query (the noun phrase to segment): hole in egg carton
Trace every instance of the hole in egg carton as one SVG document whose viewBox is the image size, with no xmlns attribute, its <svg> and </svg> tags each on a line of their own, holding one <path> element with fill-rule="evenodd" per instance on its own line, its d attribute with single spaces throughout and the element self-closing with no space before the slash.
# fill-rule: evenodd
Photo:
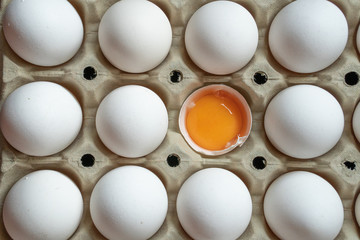
<svg viewBox="0 0 360 240">
<path fill-rule="evenodd" d="M 176 154 L 170 154 L 167 158 L 167 162 L 170 167 L 177 167 L 180 163 L 180 157 Z"/>
<path fill-rule="evenodd" d="M 95 163 L 95 157 L 93 155 L 89 154 L 84 154 L 81 158 L 81 162 L 82 166 L 87 167 L 92 167 Z"/>
<path fill-rule="evenodd" d="M 344 166 L 350 170 L 355 170 L 356 169 L 356 165 L 355 162 L 345 161 L 344 164 Z"/>
<path fill-rule="evenodd" d="M 262 71 L 259 71 L 255 73 L 253 77 L 254 82 L 260 85 L 265 84 L 267 82 L 268 78 L 267 74 L 266 73 Z"/>
<path fill-rule="evenodd" d="M 267 163 L 266 159 L 265 158 L 261 156 L 258 156 L 254 158 L 252 163 L 253 163 L 254 168 L 258 170 L 262 170 L 266 167 Z"/>
<path fill-rule="evenodd" d="M 352 86 L 356 85 L 359 81 L 359 74 L 357 72 L 351 71 L 353 72 L 347 72 L 349 73 L 345 74 L 345 83 L 350 86 Z"/>
<path fill-rule="evenodd" d="M 87 80 L 92 80 L 96 78 L 97 76 L 97 72 L 95 68 L 91 66 L 87 66 L 89 67 L 84 68 L 83 73 L 83 77 Z"/>
<path fill-rule="evenodd" d="M 181 72 L 178 70 L 174 70 L 170 72 L 170 81 L 173 83 L 180 83 L 178 82 L 182 81 L 183 77 L 182 72 Z"/>
</svg>

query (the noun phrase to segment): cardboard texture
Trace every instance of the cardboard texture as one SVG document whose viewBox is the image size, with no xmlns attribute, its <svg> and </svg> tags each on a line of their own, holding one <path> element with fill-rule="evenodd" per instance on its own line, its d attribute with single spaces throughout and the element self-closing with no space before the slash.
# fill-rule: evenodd
<svg viewBox="0 0 360 240">
<path fill-rule="evenodd" d="M 2 69 L 1 94 L 0 107 L 9 94 L 18 87 L 30 82 L 42 80 L 56 82 L 70 90 L 78 99 L 82 107 L 84 116 L 82 129 L 75 141 L 62 152 L 48 157 L 30 157 L 15 150 L 1 137 L 0 212 L 7 193 L 13 184 L 20 178 L 26 174 L 39 169 L 51 169 L 60 171 L 73 179 L 81 191 L 84 199 L 84 214 L 79 227 L 71 239 L 104 239 L 91 221 L 89 206 L 91 192 L 97 181 L 108 171 L 117 167 L 130 164 L 146 167 L 155 173 L 163 182 L 168 192 L 169 208 L 165 223 L 151 239 L 191 239 L 181 227 L 176 214 L 176 196 L 183 182 L 193 173 L 203 168 L 214 167 L 224 168 L 233 172 L 243 180 L 251 193 L 253 204 L 253 212 L 250 224 L 240 239 L 277 239 L 265 222 L 262 205 L 265 192 L 272 181 L 282 174 L 294 170 L 306 170 L 318 174 L 330 182 L 338 192 L 342 199 L 345 213 L 344 225 L 337 239 L 360 239 L 360 232 L 354 214 L 354 202 L 359 192 L 360 172 L 360 145 L 353 134 L 351 122 L 354 109 L 360 98 L 360 84 L 352 86 L 346 84 L 344 80 L 346 74 L 353 71 L 360 73 L 360 64 L 355 38 L 360 16 L 360 1 L 354 0 L 332 0 L 344 12 L 349 26 L 349 37 L 345 51 L 336 62 L 324 70 L 313 74 L 299 74 L 288 71 L 275 61 L 268 48 L 268 33 L 271 22 L 280 9 L 292 1 L 288 0 L 235 0 L 251 12 L 257 23 L 259 31 L 259 44 L 254 57 L 243 69 L 231 75 L 217 76 L 206 73 L 197 67 L 190 59 L 186 52 L 184 44 L 184 35 L 186 24 L 193 13 L 201 6 L 210 1 L 204 0 L 153 0 L 166 14 L 172 26 L 173 36 L 172 46 L 169 54 L 163 63 L 151 71 L 140 74 L 131 74 L 120 71 L 111 65 L 102 54 L 98 42 L 97 32 L 99 23 L 104 13 L 116 0 L 103 1 L 93 0 L 69 0 L 81 16 L 85 30 L 84 41 L 78 53 L 70 61 L 55 67 L 39 67 L 24 61 L 14 53 L 6 42 L 3 33 L 0 34 L 1 53 L 0 64 Z M 345 116 L 345 129 L 339 142 L 331 151 L 315 159 L 305 160 L 294 159 L 281 153 L 272 146 L 265 134 L 263 123 L 265 109 L 272 97 L 287 87 L 304 83 L 316 85 L 327 90 L 334 95 L 342 106 Z M 114 154 L 103 145 L 95 130 L 95 114 L 101 100 L 113 89 L 127 84 L 136 84 L 148 87 L 157 93 L 165 103 L 169 116 L 169 128 L 165 139 L 159 148 L 147 156 L 136 159 L 126 159 Z M 251 134 L 243 146 L 221 156 L 209 157 L 198 154 L 189 147 L 180 133 L 178 125 L 179 110 L 183 102 L 189 94 L 200 87 L 214 83 L 223 83 L 236 89 L 246 98 L 252 111 L 253 123 Z M 92 80 L 86 80 L 83 76 L 83 69 L 89 66 L 95 67 L 98 76 Z M 83 154 L 92 154 L 95 158 L 95 164 L 91 167 L 84 167 L 81 162 Z M 253 79 L 254 74 L 259 71 L 266 73 L 269 79 L 265 84 L 259 85 Z M 253 165 L 253 159 L 258 156 L 265 157 L 267 164 L 264 169 L 258 170 Z M 179 155 L 181 162 L 177 167 L 170 167 L 167 162 L 167 157 L 171 154 Z M 170 82 L 170 74 L 174 69 L 182 72 L 183 80 L 177 83 Z M 0 239 L 10 239 L 5 230 L 1 213 L 0 218 Z M 0 20 L 6 7 L 10 0 L 1 0 Z"/>
</svg>

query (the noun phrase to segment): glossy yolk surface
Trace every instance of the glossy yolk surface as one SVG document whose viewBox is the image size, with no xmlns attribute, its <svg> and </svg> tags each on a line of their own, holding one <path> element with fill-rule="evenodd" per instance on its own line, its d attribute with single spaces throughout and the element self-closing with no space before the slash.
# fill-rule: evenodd
<svg viewBox="0 0 360 240">
<path fill-rule="evenodd" d="M 242 121 L 241 112 L 237 104 L 228 96 L 221 94 L 210 94 L 202 97 L 194 103 L 194 105 L 188 112 L 186 119 L 186 127 L 189 134 L 193 141 L 199 146 L 208 150 L 222 150 L 228 147 L 236 139 L 240 132 L 242 127 Z"/>
</svg>

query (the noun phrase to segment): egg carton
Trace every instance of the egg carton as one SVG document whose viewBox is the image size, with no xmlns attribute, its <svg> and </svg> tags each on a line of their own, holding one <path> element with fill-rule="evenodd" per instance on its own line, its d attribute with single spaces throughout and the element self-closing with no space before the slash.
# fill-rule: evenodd
<svg viewBox="0 0 360 240">
<path fill-rule="evenodd" d="M 240 239 L 277 239 L 266 223 L 263 212 L 263 201 L 266 190 L 272 181 L 282 174 L 294 170 L 306 170 L 320 175 L 333 185 L 341 197 L 345 212 L 344 226 L 336 239 L 360 239 L 360 232 L 354 214 L 354 202 L 359 192 L 360 172 L 360 145 L 356 140 L 352 130 L 351 120 L 354 109 L 360 98 L 360 84 L 352 85 L 358 78 L 360 71 L 359 55 L 356 48 L 355 37 L 359 21 L 360 2 L 356 0 L 332 0 L 344 12 L 349 26 L 349 38 L 344 52 L 336 62 L 324 70 L 311 74 L 299 74 L 286 70 L 275 61 L 268 48 L 268 33 L 271 22 L 275 16 L 291 0 L 239 0 L 235 1 L 249 10 L 255 19 L 259 30 L 259 44 L 254 57 L 243 69 L 230 75 L 220 76 L 211 75 L 198 68 L 190 59 L 186 52 L 184 44 L 184 34 L 186 25 L 192 14 L 210 0 L 153 0 L 166 14 L 172 26 L 173 36 L 172 46 L 169 54 L 162 64 L 148 72 L 140 74 L 129 74 L 115 68 L 104 57 L 99 47 L 97 31 L 101 18 L 105 11 L 118 0 L 103 1 L 93 0 L 80 1 L 69 0 L 81 16 L 85 30 L 84 41 L 78 53 L 67 63 L 54 67 L 39 67 L 26 62 L 14 53 L 6 42 L 3 33 L 0 34 L 1 54 L 0 63 L 2 76 L 1 87 L 1 104 L 12 91 L 26 83 L 43 80 L 58 83 L 71 91 L 78 99 L 82 107 L 84 117 L 81 132 L 73 143 L 60 153 L 45 157 L 30 157 L 19 152 L 10 146 L 1 135 L 0 141 L 1 157 L 0 197 L 0 212 L 7 193 L 13 184 L 24 175 L 33 171 L 43 169 L 53 169 L 61 172 L 73 179 L 82 193 L 84 201 L 84 213 L 79 227 L 71 239 L 104 239 L 92 223 L 89 207 L 90 195 L 96 183 L 104 174 L 117 167 L 127 165 L 136 165 L 145 167 L 154 172 L 163 182 L 167 190 L 169 201 L 169 208 L 165 222 L 152 239 L 190 239 L 179 223 L 176 212 L 176 198 L 181 185 L 191 175 L 202 168 L 215 167 L 227 169 L 239 176 L 245 183 L 250 191 L 253 203 L 253 211 L 250 224 Z M 272 146 L 265 134 L 263 122 L 265 110 L 270 100 L 280 91 L 290 86 L 303 83 L 316 85 L 325 89 L 334 95 L 342 106 L 345 116 L 345 129 L 339 142 L 331 151 L 319 157 L 309 160 L 294 159 L 281 153 Z M 163 100 L 167 108 L 169 116 L 169 128 L 164 142 L 153 152 L 145 157 L 134 159 L 123 158 L 113 153 L 104 146 L 95 131 L 95 114 L 101 100 L 113 89 L 127 84 L 135 84 L 145 86 L 156 92 Z M 236 89 L 246 98 L 252 111 L 253 123 L 251 134 L 243 146 L 219 157 L 210 157 L 198 154 L 189 147 L 180 133 L 178 125 L 179 110 L 186 97 L 196 89 L 212 83 L 223 83 Z M 9 239 L 0 214 L 0 239 Z M 10 0 L 1 0 L 0 19 Z"/>
</svg>

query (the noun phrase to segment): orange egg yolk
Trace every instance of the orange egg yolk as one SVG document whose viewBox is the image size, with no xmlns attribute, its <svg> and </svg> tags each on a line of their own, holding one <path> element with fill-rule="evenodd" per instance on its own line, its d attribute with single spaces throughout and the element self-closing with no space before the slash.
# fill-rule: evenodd
<svg viewBox="0 0 360 240">
<path fill-rule="evenodd" d="M 195 102 L 188 111 L 186 119 L 186 127 L 189 134 L 193 141 L 202 148 L 209 150 L 221 150 L 225 149 L 234 143 L 239 135 L 242 127 L 242 120 L 241 111 L 238 105 L 228 96 L 224 94 L 214 93 L 202 97 Z"/>
</svg>

